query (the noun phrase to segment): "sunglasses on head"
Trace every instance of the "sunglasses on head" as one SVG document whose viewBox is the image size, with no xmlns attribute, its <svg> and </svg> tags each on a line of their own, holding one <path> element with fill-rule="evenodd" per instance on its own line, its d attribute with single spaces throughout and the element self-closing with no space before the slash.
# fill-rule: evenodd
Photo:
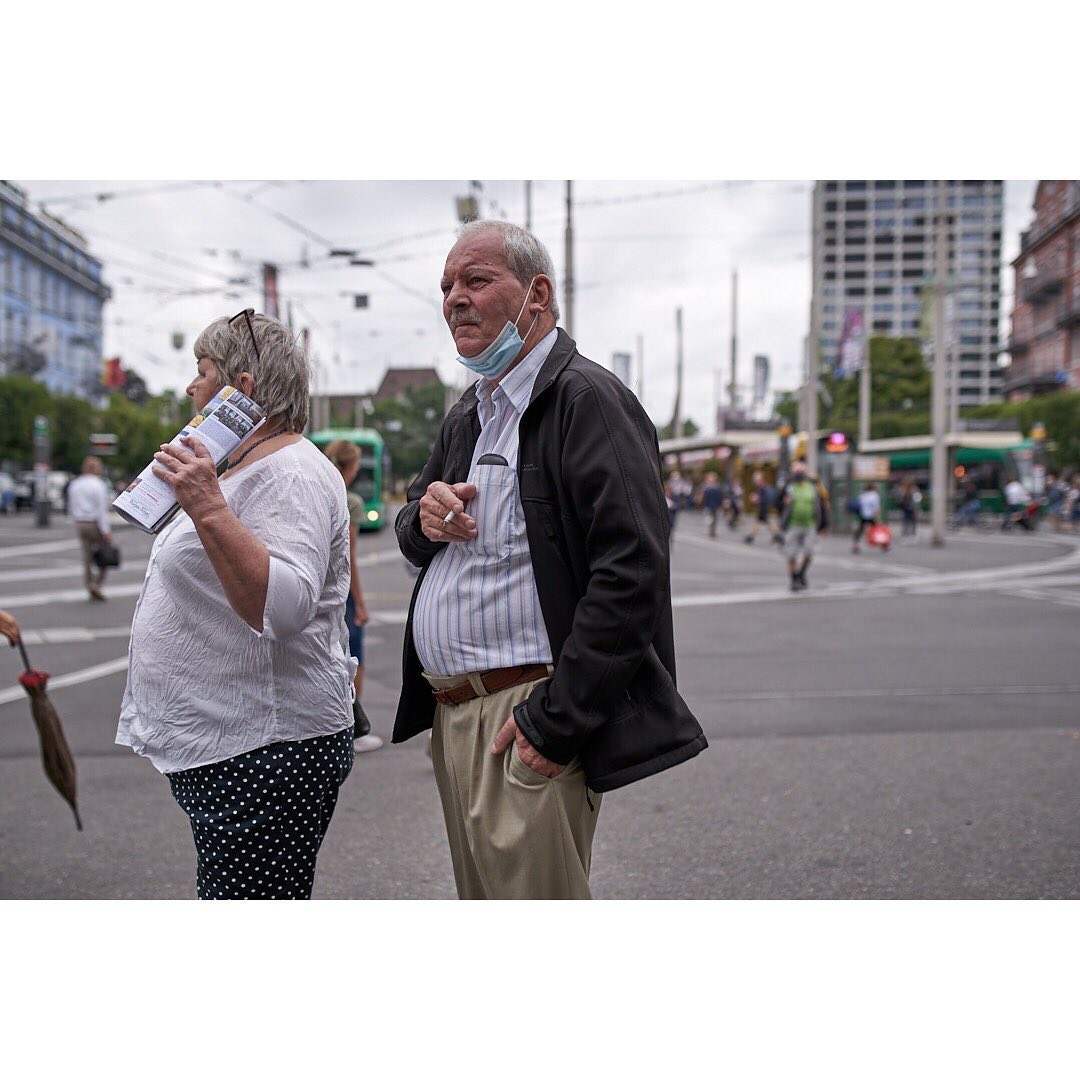
<svg viewBox="0 0 1080 1080">
<path fill-rule="evenodd" d="M 241 318 L 245 320 L 251 339 L 253 347 L 257 359 L 261 364 L 261 358 L 254 333 L 251 317 L 255 313 L 253 308 L 246 308 L 228 320 L 230 327 Z"/>
</svg>

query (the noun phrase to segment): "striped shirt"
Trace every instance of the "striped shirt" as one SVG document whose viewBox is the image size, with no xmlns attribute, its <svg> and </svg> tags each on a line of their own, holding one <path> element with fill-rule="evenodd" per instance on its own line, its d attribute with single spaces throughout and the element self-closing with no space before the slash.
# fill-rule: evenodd
<svg viewBox="0 0 1080 1080">
<path fill-rule="evenodd" d="M 418 657 L 428 674 L 450 676 L 527 664 L 552 662 L 551 649 L 540 607 L 518 487 L 518 430 L 520 418 L 530 401 L 535 380 L 558 337 L 554 329 L 496 385 L 483 378 L 476 385 L 481 432 L 472 457 L 469 480 L 479 490 L 466 509 L 476 519 L 478 535 L 474 540 L 447 543 L 429 565 L 414 606 L 413 631 Z M 476 463 L 486 454 L 499 454 L 508 466 Z"/>
</svg>

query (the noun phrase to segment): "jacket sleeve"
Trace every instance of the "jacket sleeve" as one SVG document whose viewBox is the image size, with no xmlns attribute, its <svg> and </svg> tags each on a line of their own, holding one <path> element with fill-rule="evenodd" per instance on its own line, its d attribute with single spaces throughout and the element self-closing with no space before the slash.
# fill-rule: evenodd
<svg viewBox="0 0 1080 1080">
<path fill-rule="evenodd" d="M 395 522 L 395 531 L 402 554 L 415 566 L 423 568 L 444 545 L 444 541 L 432 541 L 423 534 L 419 521 L 419 502 L 430 484 L 443 478 L 443 466 L 450 414 L 448 414 L 441 427 L 430 457 L 420 473 L 408 488 L 406 503 L 397 516 Z"/>
<path fill-rule="evenodd" d="M 560 511 L 574 518 L 583 536 L 589 576 L 551 680 L 541 683 L 514 712 L 519 727 L 539 753 L 564 766 L 577 756 L 594 728 L 618 712 L 626 712 L 625 689 L 654 641 L 669 589 L 668 520 L 660 475 L 660 464 L 655 429 L 621 386 L 592 383 L 569 402 L 563 422 L 562 485 L 566 503 Z"/>
</svg>

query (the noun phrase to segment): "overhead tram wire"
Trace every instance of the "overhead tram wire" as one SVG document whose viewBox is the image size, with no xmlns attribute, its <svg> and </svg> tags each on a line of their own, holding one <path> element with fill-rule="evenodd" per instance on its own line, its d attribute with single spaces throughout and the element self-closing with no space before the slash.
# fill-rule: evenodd
<svg viewBox="0 0 1080 1080">
<path fill-rule="evenodd" d="M 43 207 L 59 204 L 75 204 L 84 203 L 88 201 L 102 203 L 124 198 L 214 187 L 221 188 L 226 181 L 215 180 L 213 181 L 181 181 L 144 188 L 123 189 L 115 192 L 87 192 L 76 195 L 56 196 L 37 201 Z"/>
</svg>

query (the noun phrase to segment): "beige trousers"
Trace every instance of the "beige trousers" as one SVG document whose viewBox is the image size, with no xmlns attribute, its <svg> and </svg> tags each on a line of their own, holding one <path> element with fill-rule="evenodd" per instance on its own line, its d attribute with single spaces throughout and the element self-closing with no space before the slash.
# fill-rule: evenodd
<svg viewBox="0 0 1080 1080">
<path fill-rule="evenodd" d="M 552 780 L 525 766 L 514 744 L 502 755 L 492 755 L 490 748 L 500 728 L 538 683 L 531 682 L 454 706 L 436 705 L 431 754 L 444 813 L 458 894 L 460 899 L 590 899 L 589 878 L 592 843 L 602 796 L 586 791 L 584 769 L 576 759 Z M 443 678 L 425 675 L 432 687 L 440 688 L 460 683 L 463 677 Z M 470 677 L 475 689 L 483 689 L 477 678 Z"/>
<path fill-rule="evenodd" d="M 94 549 L 102 542 L 102 536 L 98 524 L 91 521 L 77 521 L 76 526 L 77 534 L 81 543 L 85 584 L 88 590 L 101 587 L 107 570 L 97 567 L 93 560 Z"/>
</svg>

